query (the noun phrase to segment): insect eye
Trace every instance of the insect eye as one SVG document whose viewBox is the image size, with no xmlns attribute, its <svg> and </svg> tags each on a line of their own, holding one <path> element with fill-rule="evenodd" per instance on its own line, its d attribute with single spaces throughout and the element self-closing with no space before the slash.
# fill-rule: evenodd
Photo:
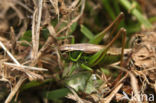
<svg viewBox="0 0 156 103">
<path fill-rule="evenodd" d="M 142 40 L 140 36 L 137 36 L 136 39 L 136 43 L 139 44 L 143 41 Z"/>
<path fill-rule="evenodd" d="M 137 42 L 138 44 L 141 43 L 141 39 L 138 39 Z"/>
</svg>

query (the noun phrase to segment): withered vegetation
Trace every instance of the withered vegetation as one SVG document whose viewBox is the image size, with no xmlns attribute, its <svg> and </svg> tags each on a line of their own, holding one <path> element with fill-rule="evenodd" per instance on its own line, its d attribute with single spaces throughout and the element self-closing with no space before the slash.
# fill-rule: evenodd
<svg viewBox="0 0 156 103">
<path fill-rule="evenodd" d="M 0 0 L 0 82 L 1 80 L 0 89 L 0 102 L 11 103 L 9 102 L 18 103 L 71 103 L 114 103 L 119 102 L 123 103 L 127 102 L 132 103 L 140 103 L 139 101 L 145 103 L 149 102 L 148 98 L 142 97 L 142 94 L 151 94 L 155 96 L 156 92 L 156 33 L 155 29 L 156 13 L 156 4 L 154 0 L 137 0 L 133 2 L 129 0 L 118 0 L 118 2 L 111 0 L 40 0 Z M 125 21 L 122 21 L 125 13 Z M 129 98 L 123 98 L 126 94 Z M 116 6 L 111 7 L 111 3 Z M 130 100 L 132 97 L 136 98 Z M 149 21 L 148 18 L 152 18 Z M 126 28 L 127 30 L 127 36 L 126 33 Z"/>
</svg>

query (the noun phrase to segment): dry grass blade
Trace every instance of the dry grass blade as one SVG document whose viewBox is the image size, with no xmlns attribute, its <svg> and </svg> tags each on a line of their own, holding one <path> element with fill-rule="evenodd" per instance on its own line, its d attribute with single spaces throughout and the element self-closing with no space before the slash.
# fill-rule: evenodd
<svg viewBox="0 0 156 103">
<path fill-rule="evenodd" d="M 62 69 L 61 57 L 57 48 L 55 49 L 56 53 L 56 54 L 58 58 L 57 60 L 59 65 L 59 68 Z"/>
<path fill-rule="evenodd" d="M 22 68 L 30 70 L 41 71 L 49 71 L 47 69 L 35 67 L 28 66 L 20 65 L 15 64 L 11 63 L 4 62 L 4 64 L 9 66 L 12 67 L 20 68 L 21 69 Z"/>
<path fill-rule="evenodd" d="M 16 63 L 16 66 L 18 66 L 18 67 L 22 67 L 22 68 L 19 69 L 17 68 L 17 70 L 21 71 L 27 74 L 29 77 L 30 80 L 34 80 L 35 79 L 36 80 L 38 77 L 39 79 L 43 79 L 43 77 L 35 73 L 31 72 L 23 68 L 23 66 L 21 66 L 21 64 L 14 58 L 14 56 L 7 50 L 7 48 L 4 46 L 3 43 L 0 41 L 0 45 L 4 49 L 4 51 L 6 51 L 9 56 Z M 37 68 L 33 68 L 33 69 L 37 69 Z M 15 66 L 15 65 L 14 65 Z M 25 66 L 24 67 L 25 67 Z M 27 67 L 26 67 L 27 68 Z M 32 69 L 32 68 L 31 68 Z"/>
<path fill-rule="evenodd" d="M 79 103 L 86 103 L 84 102 L 83 101 L 72 88 L 69 88 L 71 92 L 72 92 L 74 96 L 74 100 L 75 100 Z M 70 95 L 70 97 L 71 97 L 71 96 Z"/>
<path fill-rule="evenodd" d="M 100 102 L 104 103 L 110 103 L 112 99 L 121 88 L 123 85 L 123 83 L 120 84 L 112 91 L 110 95 L 105 98 L 103 98 L 105 99 Z"/>
<path fill-rule="evenodd" d="M 69 9 L 72 9 L 76 8 L 76 7 L 78 4 L 80 0 L 76 0 L 70 5 Z"/>
<path fill-rule="evenodd" d="M 11 92 L 5 101 L 5 103 L 10 103 L 12 99 L 19 89 L 24 81 L 26 80 L 26 77 L 21 77 L 15 86 L 15 88 L 14 86 Z"/>
<path fill-rule="evenodd" d="M 15 10 L 17 14 L 20 19 L 20 24 L 21 22 L 21 20 L 24 19 L 24 16 L 19 9 L 17 9 L 13 4 L 12 6 L 12 2 L 10 6 L 11 7 Z"/>
<path fill-rule="evenodd" d="M 27 29 L 28 25 L 28 21 L 26 19 L 22 21 L 24 22 L 23 25 L 20 30 L 16 37 L 16 40 L 19 40 L 20 37 L 24 35 L 24 34 Z"/>
<path fill-rule="evenodd" d="M 36 59 L 38 52 L 39 47 L 39 43 L 40 29 L 41 18 L 42 12 L 42 4 L 43 0 L 39 0 L 38 3 L 38 4 L 33 14 L 32 30 L 32 42 L 33 46 L 32 51 L 32 60 L 36 61 L 38 59 Z"/>
<path fill-rule="evenodd" d="M 49 31 L 51 36 L 49 36 L 47 40 L 40 50 L 39 51 L 36 57 L 37 60 L 42 54 L 42 52 L 43 54 L 45 50 L 49 47 L 50 47 L 50 46 L 53 42 L 55 37 L 57 36 L 56 32 L 54 28 L 51 24 L 48 25 L 48 29 Z M 33 61 L 31 65 L 36 65 L 37 61 Z"/>
<path fill-rule="evenodd" d="M 50 0 L 50 1 L 53 6 L 55 10 L 55 12 L 58 16 L 58 21 L 59 19 L 59 11 L 58 4 L 58 0 Z"/>
<path fill-rule="evenodd" d="M 16 1 L 17 3 L 18 4 L 24 8 L 31 13 L 33 13 L 33 11 L 26 5 L 21 2 L 21 1 L 18 0 Z"/>
<path fill-rule="evenodd" d="M 26 71 L 22 71 L 25 72 L 29 77 L 30 82 L 31 81 L 36 80 L 40 79 L 38 80 L 43 80 L 44 79 L 42 75 L 36 74 L 38 73 L 33 72 L 26 70 L 28 71 L 24 70 Z"/>
<path fill-rule="evenodd" d="M 49 31 L 51 36 L 56 37 L 57 36 L 56 32 L 54 28 L 51 24 L 48 25 L 48 29 Z"/>
<path fill-rule="evenodd" d="M 140 96 L 141 98 L 138 86 L 138 81 L 132 72 L 131 72 L 124 68 L 123 67 L 110 65 L 112 67 L 119 69 L 128 73 L 131 79 L 131 84 L 134 94 L 134 95 L 136 99 L 134 99 L 138 102 L 136 103 L 142 103 L 140 102 L 141 100 Z"/>
<path fill-rule="evenodd" d="M 15 32 L 13 27 L 10 27 L 11 31 L 11 38 L 12 50 L 13 54 L 14 53 L 14 49 L 16 46 L 16 37 Z"/>
<path fill-rule="evenodd" d="M 56 102 L 56 103 L 60 102 L 95 103 L 101 103 L 124 102 L 137 103 L 144 102 L 146 97 L 142 97 L 142 92 L 147 94 L 156 92 L 156 49 L 156 32 L 148 32 L 149 36 L 144 33 L 138 34 L 132 41 L 132 47 L 124 49 L 124 46 L 129 47 L 128 43 L 132 33 L 141 31 L 142 20 L 137 16 L 126 13 L 121 12 L 120 9 L 124 10 L 124 12 L 129 11 L 122 6 L 121 0 L 118 2 L 111 0 L 34 0 L 4 0 L 0 0 L 0 77 L 0 101 L 5 103 L 16 102 Z M 136 0 L 137 6 L 141 6 L 139 2 L 144 0 Z M 38 93 L 38 95 L 33 95 L 31 90 Z M 126 27 L 128 35 L 126 35 L 126 30 L 120 27 Z M 148 15 L 151 21 L 156 21 Z M 107 28 L 106 26 L 113 20 L 114 20 Z M 133 4 L 130 0 L 124 0 L 129 2 Z M 104 9 L 107 13 L 102 13 Z M 128 98 L 124 97 L 127 93 Z M 145 24 L 149 25 L 147 20 Z M 105 22 L 101 22 L 104 18 Z M 107 66 L 111 63 L 111 67 Z M 3 96 L 2 92 L 6 92 Z M 120 12 L 119 16 L 116 15 Z"/>
<path fill-rule="evenodd" d="M 18 65 L 20 65 L 20 64 L 14 57 L 7 49 L 1 41 L 0 42 L 0 46 L 5 50 L 3 51 L 7 51 L 6 52 L 13 61 Z"/>
<path fill-rule="evenodd" d="M 147 69 L 142 70 L 143 72 L 147 71 L 154 70 L 156 69 L 156 67 L 152 67 Z"/>
<path fill-rule="evenodd" d="M 154 89 L 156 94 L 156 81 L 154 84 Z"/>
<path fill-rule="evenodd" d="M 82 15 L 84 11 L 85 5 L 85 0 L 81 0 L 81 9 L 80 14 L 69 23 L 68 24 L 67 26 L 63 28 L 59 31 L 57 33 L 59 34 L 67 29 L 71 27 L 72 24 L 79 20 L 79 19 Z"/>
</svg>

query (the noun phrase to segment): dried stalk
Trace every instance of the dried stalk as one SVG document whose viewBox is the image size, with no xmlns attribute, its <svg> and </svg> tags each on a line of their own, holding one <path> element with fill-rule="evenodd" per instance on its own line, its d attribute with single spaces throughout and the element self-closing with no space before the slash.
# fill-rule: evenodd
<svg viewBox="0 0 156 103">
<path fill-rule="evenodd" d="M 58 16 L 58 21 L 59 19 L 59 11 L 58 4 L 58 0 L 50 0 L 51 3 L 55 10 L 55 12 Z"/>
<path fill-rule="evenodd" d="M 20 69 L 16 68 L 18 70 L 23 72 L 27 74 L 30 80 L 35 80 L 32 78 L 38 79 L 36 78 L 43 79 L 43 77 L 26 69 L 22 68 L 24 67 L 22 66 L 21 65 L 14 57 L 7 49 L 0 40 L 0 45 L 4 50 L 5 51 L 6 51 L 10 58 L 15 62 L 17 66 L 22 67 Z"/>
<path fill-rule="evenodd" d="M 72 24 L 79 20 L 79 19 L 82 15 L 84 11 L 85 5 L 85 0 L 81 0 L 81 6 L 82 4 L 80 14 L 70 22 L 67 26 L 63 28 L 59 31 L 56 33 L 59 34 L 67 29 L 71 27 Z"/>
<path fill-rule="evenodd" d="M 47 69 L 35 67 L 27 66 L 14 64 L 12 63 L 4 62 L 4 64 L 9 66 L 12 67 L 21 68 L 19 69 L 23 68 L 31 70 L 40 71 L 47 71 Z"/>
<path fill-rule="evenodd" d="M 128 73 L 131 79 L 131 85 L 133 90 L 136 97 L 136 101 L 139 101 L 136 103 L 140 103 L 142 102 L 138 102 L 142 99 L 139 97 L 141 97 L 139 93 L 138 82 L 134 74 L 130 71 L 129 71 L 126 69 L 122 67 L 110 65 L 110 66 L 124 71 Z"/>
<path fill-rule="evenodd" d="M 54 40 L 54 39 L 56 36 L 56 32 L 54 28 L 51 24 L 48 25 L 48 29 L 49 31 L 51 36 L 49 36 L 47 40 L 40 50 L 39 51 L 36 57 L 36 61 L 33 61 L 31 65 L 35 65 L 37 62 L 37 60 L 47 48 L 51 45 Z"/>
<path fill-rule="evenodd" d="M 123 85 L 123 83 L 120 84 L 112 91 L 110 95 L 105 98 L 103 98 L 105 99 L 100 102 L 104 103 L 110 103 L 112 99 L 121 88 Z"/>
<path fill-rule="evenodd" d="M 26 80 L 26 77 L 21 77 L 20 79 L 15 86 L 15 88 L 14 86 L 11 92 L 5 101 L 5 103 L 10 103 L 12 99 L 19 89 L 24 81 Z"/>
<path fill-rule="evenodd" d="M 0 40 L 0 46 L 5 50 L 3 51 L 7 51 L 6 52 L 13 61 L 18 65 L 20 65 L 20 64 L 14 57 L 7 49 Z"/>
<path fill-rule="evenodd" d="M 33 14 L 32 30 L 32 42 L 33 46 L 32 51 L 32 60 L 36 61 L 37 53 L 38 55 L 39 43 L 40 29 L 41 18 L 42 12 L 42 4 L 43 0 L 39 0 L 38 2 L 38 6 L 35 10 Z"/>
</svg>

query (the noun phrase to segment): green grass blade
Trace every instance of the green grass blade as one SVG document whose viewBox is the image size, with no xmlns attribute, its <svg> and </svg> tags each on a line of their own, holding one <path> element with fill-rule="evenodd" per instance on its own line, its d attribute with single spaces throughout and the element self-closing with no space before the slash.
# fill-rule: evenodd
<svg viewBox="0 0 156 103">
<path fill-rule="evenodd" d="M 131 10 L 131 12 L 138 20 L 141 24 L 143 24 L 146 28 L 152 28 L 152 26 L 151 23 L 136 8 L 132 8 L 132 4 L 128 0 L 120 0 L 120 2 L 127 10 Z M 131 9 L 132 9 L 132 10 Z"/>
<path fill-rule="evenodd" d="M 119 1 L 117 0 L 115 0 L 113 3 L 114 9 L 115 7 L 115 11 L 118 15 L 121 11 L 119 5 Z"/>
<path fill-rule="evenodd" d="M 77 22 L 75 22 L 71 25 L 69 33 L 70 36 L 76 29 L 77 27 Z"/>
<path fill-rule="evenodd" d="M 70 94 L 70 90 L 66 88 L 63 88 L 55 90 L 45 92 L 44 91 L 43 96 L 50 100 L 55 100 L 65 97 L 69 92 Z"/>
<path fill-rule="evenodd" d="M 71 44 L 74 44 L 75 43 L 75 39 L 73 35 L 68 35 L 70 36 L 66 36 L 56 37 L 57 41 L 58 40 L 71 39 Z"/>
<path fill-rule="evenodd" d="M 23 85 L 22 86 L 20 89 L 21 91 L 26 90 L 28 89 L 37 87 L 45 84 L 49 82 L 53 82 L 55 80 L 53 79 L 46 79 L 48 80 L 40 81 L 32 81 L 27 83 Z"/>
<path fill-rule="evenodd" d="M 102 2 L 104 6 L 104 7 L 107 11 L 107 12 L 110 16 L 112 20 L 114 20 L 116 16 L 115 15 L 115 14 L 112 9 L 112 8 L 109 3 L 109 0 L 102 0 Z"/>
<path fill-rule="evenodd" d="M 94 38 L 94 34 L 86 27 L 87 26 L 81 25 L 81 32 L 90 40 Z"/>
<path fill-rule="evenodd" d="M 149 20 L 152 24 L 152 22 L 156 22 L 156 16 L 152 16 L 154 17 L 149 18 Z"/>
</svg>

